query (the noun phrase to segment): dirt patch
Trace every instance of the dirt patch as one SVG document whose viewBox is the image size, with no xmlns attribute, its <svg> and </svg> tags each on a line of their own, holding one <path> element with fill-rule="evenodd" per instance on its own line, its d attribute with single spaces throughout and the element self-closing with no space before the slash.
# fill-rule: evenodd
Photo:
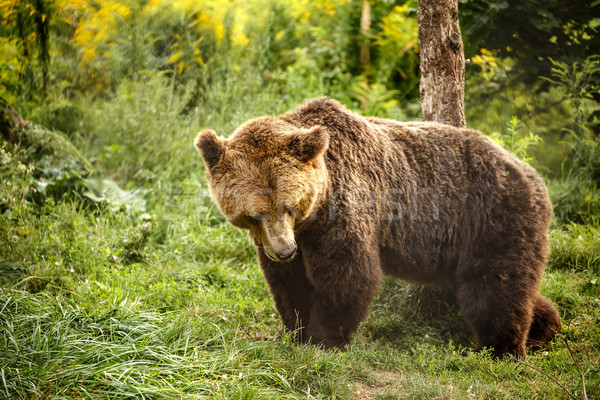
<svg viewBox="0 0 600 400">
<path fill-rule="evenodd" d="M 354 399 L 359 400 L 375 399 L 379 396 L 382 396 L 391 391 L 394 391 L 398 397 L 406 396 L 406 393 L 396 392 L 400 385 L 398 384 L 402 381 L 403 375 L 400 371 L 388 372 L 372 371 L 369 376 L 365 380 L 365 382 L 355 384 L 353 388 Z"/>
</svg>

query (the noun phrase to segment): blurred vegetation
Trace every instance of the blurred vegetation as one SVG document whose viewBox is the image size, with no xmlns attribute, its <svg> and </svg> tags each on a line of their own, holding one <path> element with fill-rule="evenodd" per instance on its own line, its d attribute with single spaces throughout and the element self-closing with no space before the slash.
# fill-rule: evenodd
<svg viewBox="0 0 600 400">
<path fill-rule="evenodd" d="M 277 336 L 281 327 L 247 236 L 226 223 L 210 201 L 204 180 L 202 164 L 191 143 L 198 129 L 209 127 L 226 136 L 248 118 L 284 112 L 310 97 L 329 95 L 363 114 L 406 120 L 419 118 L 416 0 L 370 1 L 370 25 L 361 31 L 363 0 L 93 0 L 0 0 L 0 397 L 15 398 L 183 398 L 205 396 L 220 398 L 561 398 L 565 393 L 534 371 L 512 363 L 494 363 L 487 353 L 460 355 L 473 343 L 456 310 L 433 292 L 388 280 L 348 353 L 340 354 L 292 344 L 285 335 L 277 342 L 255 340 L 256 336 Z M 592 370 L 587 389 L 597 386 L 600 334 L 600 108 L 599 3 L 551 1 L 546 4 L 486 0 L 459 2 L 467 59 L 466 113 L 468 125 L 484 132 L 543 173 L 555 207 L 549 267 L 541 290 L 560 307 L 564 323 L 562 338 L 569 340 Z M 558 340 L 528 359 L 576 393 L 582 386 L 565 345 Z M 11 116 L 15 109 L 28 121 L 15 124 Z"/>
<path fill-rule="evenodd" d="M 530 85 L 538 83 L 539 77 L 549 75 L 552 67 L 549 58 L 569 64 L 580 62 L 587 57 L 600 54 L 600 43 L 598 39 L 600 24 L 600 4 L 594 1 L 574 3 L 568 0 L 548 0 L 542 4 L 512 0 L 459 0 L 459 7 L 467 48 L 467 53 L 475 54 L 484 49 L 494 49 L 501 58 L 510 58 L 515 61 L 508 75 L 509 80 L 526 83 Z M 594 74 L 595 83 L 600 83 L 600 74 Z M 599 102 L 600 97 L 596 96 L 594 101 Z"/>
</svg>

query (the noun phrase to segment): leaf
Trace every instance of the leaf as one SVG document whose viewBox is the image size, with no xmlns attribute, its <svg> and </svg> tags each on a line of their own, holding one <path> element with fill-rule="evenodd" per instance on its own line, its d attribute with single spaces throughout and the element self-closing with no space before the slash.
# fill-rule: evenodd
<svg viewBox="0 0 600 400">
<path fill-rule="evenodd" d="M 171 64 L 176 62 L 180 60 L 182 56 L 182 52 L 180 51 L 175 53 L 164 62 L 167 64 Z"/>
<path fill-rule="evenodd" d="M 95 203 L 107 202 L 112 208 L 117 210 L 123 207 L 127 209 L 135 208 L 142 211 L 146 210 L 146 202 L 144 197 L 145 191 L 141 189 L 135 189 L 128 191 L 121 188 L 115 181 L 108 179 L 102 179 L 98 176 L 83 179 L 85 185 L 88 190 L 83 191 L 82 195 Z"/>
</svg>

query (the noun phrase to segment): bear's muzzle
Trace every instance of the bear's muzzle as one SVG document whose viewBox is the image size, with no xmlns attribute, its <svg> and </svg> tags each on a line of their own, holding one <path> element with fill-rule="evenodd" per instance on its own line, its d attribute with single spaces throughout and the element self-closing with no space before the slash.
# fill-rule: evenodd
<svg viewBox="0 0 600 400">
<path fill-rule="evenodd" d="M 263 248 L 268 257 L 276 261 L 289 261 L 296 255 L 297 249 L 297 245 L 294 237 L 293 226 L 293 216 L 285 214 L 280 217 L 261 221 L 262 241 Z"/>
</svg>

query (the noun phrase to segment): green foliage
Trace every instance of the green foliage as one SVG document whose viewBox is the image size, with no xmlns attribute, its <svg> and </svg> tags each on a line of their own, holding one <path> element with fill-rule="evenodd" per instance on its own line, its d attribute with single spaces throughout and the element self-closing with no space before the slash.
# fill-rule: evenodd
<svg viewBox="0 0 600 400">
<path fill-rule="evenodd" d="M 493 139 L 506 149 L 524 161 L 532 164 L 535 160 L 530 152 L 535 146 L 541 142 L 541 138 L 531 132 L 527 134 L 520 133 L 522 127 L 521 123 L 514 115 L 507 124 L 507 133 L 501 134 L 495 132 L 490 135 L 492 139 Z"/>
<path fill-rule="evenodd" d="M 139 210 L 145 209 L 144 190 L 136 189 L 129 191 L 121 189 L 116 182 L 109 179 L 102 179 L 92 171 L 91 164 L 61 132 L 53 132 L 37 125 L 22 127 L 14 131 L 10 142 L 2 142 L 2 164 L 5 171 L 17 171 L 12 175 L 6 174 L 7 180 L 5 187 L 0 196 L 0 203 L 6 209 L 14 208 L 18 202 L 29 200 L 41 205 L 49 198 L 57 200 L 84 201 L 86 206 L 91 207 L 109 206 L 114 209 L 134 207 Z"/>
<path fill-rule="evenodd" d="M 512 0 L 481 0 L 473 1 L 461 0 L 459 4 L 460 20 L 465 41 L 467 58 L 478 53 L 481 49 L 498 50 L 501 57 L 511 57 L 518 66 L 510 71 L 510 76 L 528 84 L 533 84 L 542 76 L 549 76 L 552 66 L 548 58 L 569 64 L 593 55 L 600 54 L 598 13 L 600 6 L 597 2 L 580 2 L 575 5 L 567 0 L 549 0 L 542 4 Z"/>
<path fill-rule="evenodd" d="M 75 167 L 83 171 L 88 171 L 92 168 L 89 162 L 71 141 L 60 132 L 52 131 L 38 125 L 19 127 L 10 133 L 9 141 L 18 148 L 24 150 L 26 156 L 31 160 L 41 164 L 45 162 L 52 164 L 57 161 L 64 159 L 68 159 Z"/>
<path fill-rule="evenodd" d="M 599 106 L 595 99 L 600 93 L 594 77 L 598 72 L 598 57 L 593 57 L 569 65 L 555 61 L 551 76 L 543 80 L 552 84 L 550 91 L 534 94 L 528 93 L 525 86 L 503 86 L 507 71 L 514 64 L 509 60 L 503 60 L 493 53 L 485 52 L 474 59 L 474 64 L 481 68 L 481 75 L 470 81 L 468 92 L 474 94 L 466 104 L 466 109 L 471 113 L 467 118 L 473 126 L 488 132 L 498 130 L 507 112 L 511 112 L 520 123 L 512 129 L 509 123 L 509 133 L 500 139 L 498 134 L 491 135 L 508 148 L 546 174 L 556 217 L 562 222 L 584 223 L 600 215 L 600 165 Z"/>
<path fill-rule="evenodd" d="M 46 128 L 53 131 L 59 131 L 72 137 L 74 137 L 81 128 L 82 120 L 84 116 L 84 112 L 80 106 L 64 100 L 54 103 L 46 105 L 42 105 L 34 110 L 33 111 L 30 117 L 33 122 Z"/>
<path fill-rule="evenodd" d="M 377 83 L 371 85 L 367 82 L 366 78 L 361 76 L 355 79 L 350 89 L 353 96 L 361 105 L 361 110 L 364 115 L 371 115 L 388 116 L 397 109 L 398 100 L 395 99 L 399 92 L 388 90 L 381 84 Z"/>
<path fill-rule="evenodd" d="M 600 86 L 594 80 L 594 75 L 600 72 L 600 58 L 591 56 L 582 63 L 574 63 L 570 65 L 553 61 L 552 77 L 546 79 L 563 90 L 574 114 L 568 125 L 563 128 L 561 144 L 568 152 L 569 158 L 564 162 L 560 179 L 551 185 L 551 189 L 554 194 L 555 212 L 563 221 L 570 220 L 576 222 L 580 222 L 596 218 L 600 215 L 600 112 L 593 99 L 600 96 Z"/>
<path fill-rule="evenodd" d="M 0 211 L 4 212 L 15 207 L 23 202 L 30 195 L 34 182 L 32 175 L 34 167 L 26 162 L 20 154 L 14 152 L 13 148 L 3 141 L 0 148 L 0 173 L 2 177 L 0 188 Z"/>
<path fill-rule="evenodd" d="M 600 214 L 600 191 L 596 184 L 592 184 L 575 179 L 565 178 L 548 181 L 548 186 L 553 204 L 556 217 L 562 222 L 570 221 L 577 223 L 584 223 L 597 221 Z"/>
<path fill-rule="evenodd" d="M 50 25 L 53 18 L 53 2 L 44 0 L 24 0 L 20 1 L 10 0 L 4 0 L 0 5 L 2 9 L 0 17 L 5 25 L 9 26 L 12 31 L 16 33 L 16 41 L 20 49 L 20 57 L 27 66 L 27 71 L 31 74 L 34 60 L 38 61 L 41 67 L 42 73 L 42 85 L 34 92 L 43 93 L 44 98 L 47 97 L 48 68 L 50 60 Z"/>
<path fill-rule="evenodd" d="M 290 3 L 234 0 L 210 2 L 177 1 L 76 3 L 60 0 L 38 0 L 40 4 L 52 11 L 44 23 L 49 26 L 47 43 L 53 43 L 51 64 L 47 73 L 56 86 L 49 89 L 71 96 L 74 92 L 86 92 L 98 96 L 109 96 L 126 82 L 144 77 L 158 69 L 180 89 L 194 92 L 186 103 L 186 112 L 198 106 L 206 89 L 207 79 L 212 83 L 221 78 L 219 71 L 226 67 L 228 75 L 243 76 L 249 69 L 259 72 L 261 81 L 257 89 L 272 84 L 286 97 L 291 89 L 302 88 L 303 96 L 330 95 L 347 103 L 362 101 L 345 91 L 357 75 L 362 75 L 368 86 L 389 92 L 385 96 L 398 99 L 405 108 L 418 98 L 416 57 L 418 49 L 414 5 L 409 6 L 395 1 L 377 3 L 372 6 L 370 31 L 362 39 L 370 49 L 370 66 L 364 66 L 359 59 L 359 49 L 355 37 L 360 36 L 361 0 L 321 0 L 314 2 L 295 0 Z M 0 66 L 0 88 L 6 88 L 5 98 L 12 104 L 22 99 L 15 97 L 15 92 L 31 95 L 39 81 L 36 66 L 17 57 L 9 57 Z M 56 110 L 50 109 L 37 111 L 30 116 L 39 122 L 52 117 Z M 6 0 L 11 5 L 4 15 L 7 21 L 14 19 L 18 1 Z M 19 43 L 2 36 L 8 54 L 13 53 Z M 0 32 L 0 36 L 9 35 L 17 28 L 11 27 Z"/>
<path fill-rule="evenodd" d="M 600 85 L 594 81 L 594 75 L 600 73 L 600 55 L 587 58 L 581 65 L 577 62 L 570 65 L 552 60 L 554 66 L 552 70 L 552 78 L 545 79 L 563 89 L 574 113 L 574 119 L 570 126 L 564 127 L 565 137 L 563 144 L 569 147 L 572 153 L 572 161 L 571 170 L 578 178 L 600 184 L 600 110 L 589 107 L 589 101 L 597 97 L 600 98 Z"/>
<path fill-rule="evenodd" d="M 416 84 L 418 80 L 418 54 L 416 12 L 415 7 L 409 7 L 410 1 L 401 6 L 397 6 L 387 15 L 381 18 L 381 22 L 377 26 L 379 31 L 373 38 L 376 54 L 375 62 L 376 66 L 374 74 L 376 82 L 384 85 L 389 88 L 397 88 L 403 97 L 418 97 L 418 88 Z"/>
<path fill-rule="evenodd" d="M 30 75 L 26 73 L 31 69 L 24 67 L 21 76 L 19 73 L 20 65 L 18 47 L 18 40 L 13 38 L 0 37 L 0 53 L 4 56 L 0 60 L 0 98 L 13 105 L 29 91 L 26 89 L 33 89 L 31 83 Z"/>
</svg>

